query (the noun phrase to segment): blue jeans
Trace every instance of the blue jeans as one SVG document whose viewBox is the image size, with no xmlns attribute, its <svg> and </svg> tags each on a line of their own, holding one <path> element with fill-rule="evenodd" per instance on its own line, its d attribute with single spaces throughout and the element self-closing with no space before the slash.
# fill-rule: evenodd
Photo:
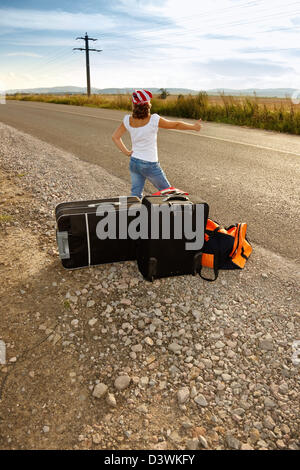
<svg viewBox="0 0 300 470">
<path fill-rule="evenodd" d="M 170 184 L 166 177 L 166 176 L 159 163 L 160 162 L 150 162 L 132 157 L 131 157 L 129 166 L 131 175 L 132 186 L 131 193 L 132 196 L 136 196 L 142 199 L 144 185 L 147 178 L 158 190 L 162 190 L 170 187 Z"/>
</svg>

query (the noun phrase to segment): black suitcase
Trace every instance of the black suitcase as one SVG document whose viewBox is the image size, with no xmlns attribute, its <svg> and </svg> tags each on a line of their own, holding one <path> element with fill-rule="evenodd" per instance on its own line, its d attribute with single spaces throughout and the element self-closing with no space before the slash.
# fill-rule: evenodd
<svg viewBox="0 0 300 470">
<path fill-rule="evenodd" d="M 148 238 L 140 239 L 137 242 L 137 261 L 139 269 L 144 278 L 150 281 L 157 278 L 187 274 L 193 274 L 200 273 L 201 269 L 201 252 L 204 242 L 204 233 L 208 216 L 209 209 L 208 204 L 201 201 L 192 196 L 180 195 L 176 194 L 167 196 L 145 196 L 141 203 L 146 206 L 148 215 Z M 198 244 L 196 249 L 187 249 L 186 242 L 190 243 L 193 240 L 188 240 L 185 235 L 184 225 L 184 210 L 190 211 L 191 228 L 199 234 Z M 162 204 L 170 209 L 170 213 L 160 214 L 159 219 L 154 220 L 150 210 L 161 209 Z M 169 231 L 169 238 L 165 238 L 163 231 L 163 220 L 165 216 L 169 217 L 170 230 Z M 159 225 L 156 229 L 156 234 L 153 235 L 152 227 L 154 223 Z M 198 206 L 200 217 L 196 216 L 196 207 Z M 181 227 L 182 236 L 178 232 L 178 227 Z M 177 227 L 177 236 L 176 234 L 175 227 Z"/>
<path fill-rule="evenodd" d="M 140 206 L 141 203 L 138 197 L 121 197 L 116 198 L 69 202 L 62 203 L 56 206 L 55 211 L 57 226 L 56 235 L 59 253 L 63 266 L 68 269 L 72 269 L 121 261 L 132 260 L 136 260 L 136 250 L 135 241 L 128 238 L 120 238 L 119 231 L 119 216 L 125 215 L 128 224 L 133 217 L 128 217 L 128 208 L 134 204 Z M 104 216 L 98 215 L 96 210 L 100 207 L 104 210 L 105 206 L 115 212 L 116 228 L 116 238 L 108 238 L 104 240 L 99 239 L 97 235 L 97 225 Z"/>
</svg>

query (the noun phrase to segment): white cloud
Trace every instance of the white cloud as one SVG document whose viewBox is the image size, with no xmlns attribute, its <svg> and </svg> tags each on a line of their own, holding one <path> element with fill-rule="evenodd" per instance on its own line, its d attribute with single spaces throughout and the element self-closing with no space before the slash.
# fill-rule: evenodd
<svg viewBox="0 0 300 470">
<path fill-rule="evenodd" d="M 216 0 L 212 3 L 195 0 L 120 0 L 110 5 L 113 13 L 100 14 L 73 13 L 58 11 L 44 11 L 21 9 L 0 9 L 0 23 L 2 31 L 11 28 L 17 31 L 15 37 L 5 34 L 5 39 L 10 45 L 33 46 L 32 58 L 39 47 L 53 46 L 81 47 L 83 41 L 75 41 L 75 37 L 87 31 L 100 39 L 95 45 L 104 52 L 91 55 L 92 85 L 101 88 L 106 87 L 141 86 L 207 88 L 225 87 L 229 88 L 291 86 L 297 87 L 300 65 L 297 60 L 299 51 L 294 49 L 298 43 L 297 13 L 299 9 L 295 0 L 287 0 L 286 5 L 280 0 L 253 1 L 249 0 Z M 85 86 L 84 60 L 71 62 L 57 63 L 54 59 L 46 70 L 36 70 L 32 80 L 38 84 L 29 86 L 74 85 Z M 24 79 L 21 60 L 16 65 L 17 76 L 13 79 L 19 84 L 11 88 L 21 87 Z M 11 54 L 17 55 L 13 48 Z"/>
<path fill-rule="evenodd" d="M 5 54 L 5 56 L 12 57 L 20 56 L 29 57 L 44 57 L 41 55 L 36 53 L 28 52 L 12 52 L 14 53 L 9 53 Z"/>
</svg>

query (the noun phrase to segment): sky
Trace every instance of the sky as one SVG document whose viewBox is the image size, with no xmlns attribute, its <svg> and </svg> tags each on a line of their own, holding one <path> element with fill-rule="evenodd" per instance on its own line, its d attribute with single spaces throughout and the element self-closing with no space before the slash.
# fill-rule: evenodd
<svg viewBox="0 0 300 470">
<path fill-rule="evenodd" d="M 85 46 L 80 38 L 87 32 L 89 36 L 99 40 L 90 42 L 90 47 L 103 50 L 90 53 L 91 75 L 91 86 L 98 88 L 187 88 L 197 90 L 220 88 L 299 88 L 300 64 L 300 2 L 293 0 L 280 1 L 275 0 L 134 0 L 0 0 L 0 90 L 58 86 L 86 86 L 85 53 L 72 48 Z"/>
</svg>

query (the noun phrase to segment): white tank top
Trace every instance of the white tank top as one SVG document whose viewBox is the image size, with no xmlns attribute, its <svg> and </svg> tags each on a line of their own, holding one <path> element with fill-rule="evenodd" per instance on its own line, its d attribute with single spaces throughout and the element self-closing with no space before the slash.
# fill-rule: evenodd
<svg viewBox="0 0 300 470">
<path fill-rule="evenodd" d="M 143 160 L 151 162 L 158 162 L 157 139 L 158 125 L 160 117 L 158 114 L 152 114 L 150 118 L 149 122 L 145 125 L 141 127 L 132 127 L 129 121 L 130 115 L 126 115 L 123 120 L 124 126 L 129 132 L 131 137 L 132 147 L 133 152 L 132 157 Z"/>
</svg>

